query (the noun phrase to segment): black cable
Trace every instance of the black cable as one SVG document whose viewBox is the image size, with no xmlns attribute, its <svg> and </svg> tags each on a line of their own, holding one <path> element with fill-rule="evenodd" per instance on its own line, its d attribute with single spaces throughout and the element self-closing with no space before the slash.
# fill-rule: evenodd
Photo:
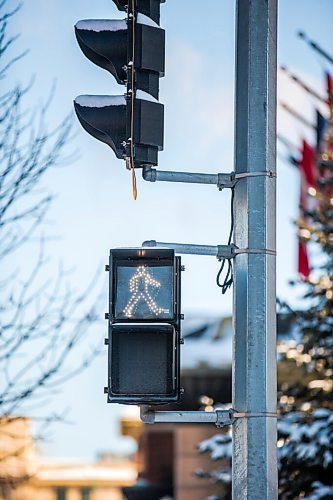
<svg viewBox="0 0 333 500">
<path fill-rule="evenodd" d="M 221 288 L 222 295 L 223 293 L 224 295 L 231 286 L 233 282 L 233 272 L 232 263 L 231 259 L 221 258 L 221 266 L 218 272 L 216 279 L 217 286 Z M 228 240 L 228 245 L 230 245 L 232 239 L 234 228 L 234 187 L 231 190 L 231 222 L 229 235 Z M 226 274 L 222 284 L 220 281 L 221 275 L 224 269 L 225 263 L 228 260 L 228 266 Z"/>
</svg>

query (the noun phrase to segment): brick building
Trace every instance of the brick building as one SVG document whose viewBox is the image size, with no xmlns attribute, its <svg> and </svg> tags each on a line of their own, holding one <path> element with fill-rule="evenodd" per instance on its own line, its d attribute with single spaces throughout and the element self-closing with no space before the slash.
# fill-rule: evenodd
<svg viewBox="0 0 333 500">
<path fill-rule="evenodd" d="M 0 500 L 123 500 L 122 487 L 134 485 L 137 478 L 137 466 L 136 462 L 121 458 L 116 458 L 101 459 L 95 463 L 86 463 L 57 459 L 48 459 L 39 455 L 35 444 L 30 433 L 29 419 L 24 418 L 15 418 L 0 420 Z"/>
</svg>

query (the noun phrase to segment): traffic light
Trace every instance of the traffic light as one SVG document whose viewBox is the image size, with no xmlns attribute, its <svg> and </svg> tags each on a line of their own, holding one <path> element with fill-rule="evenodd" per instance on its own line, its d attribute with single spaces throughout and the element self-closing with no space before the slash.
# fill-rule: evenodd
<svg viewBox="0 0 333 500">
<path fill-rule="evenodd" d="M 109 312 L 107 316 L 109 321 L 108 348 L 108 402 L 135 404 L 158 404 L 178 401 L 180 395 L 179 376 L 179 355 L 181 339 L 180 326 L 180 257 L 175 257 L 174 250 L 168 249 L 116 249 L 110 250 L 109 271 Z"/>
<path fill-rule="evenodd" d="M 119 10 L 128 12 L 125 20 L 80 20 L 75 27 L 75 32 L 78 43 L 85 56 L 94 63 L 110 72 L 119 84 L 126 86 L 126 94 L 114 96 L 100 96 L 86 95 L 77 97 L 74 101 L 75 111 L 82 126 L 92 136 L 110 146 L 118 158 L 124 158 L 128 168 L 142 167 L 146 165 L 158 165 L 158 151 L 163 149 L 164 107 L 158 100 L 159 88 L 159 77 L 164 76 L 165 56 L 165 31 L 159 26 L 160 6 L 165 0 L 113 0 Z"/>
</svg>

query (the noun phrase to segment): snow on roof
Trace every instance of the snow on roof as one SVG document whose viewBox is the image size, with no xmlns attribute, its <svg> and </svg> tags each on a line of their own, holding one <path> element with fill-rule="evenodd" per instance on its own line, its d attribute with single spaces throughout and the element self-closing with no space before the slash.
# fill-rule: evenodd
<svg viewBox="0 0 333 500">
<path fill-rule="evenodd" d="M 134 462 L 121 458 L 116 458 L 112 461 L 91 463 L 80 459 L 75 459 L 47 457 L 39 457 L 35 462 L 34 478 L 38 483 L 45 484 L 69 484 L 73 483 L 82 484 L 91 482 L 95 482 L 101 485 L 107 485 L 119 483 L 130 484 L 135 482 L 137 477 L 137 471 Z"/>
<path fill-rule="evenodd" d="M 184 369 L 193 369 L 202 366 L 221 369 L 227 369 L 231 367 L 232 357 L 232 329 L 231 318 L 206 319 L 200 318 L 190 318 L 185 320 L 182 326 L 182 330 L 185 343 L 181 352 L 181 367 Z"/>
<path fill-rule="evenodd" d="M 60 481 L 66 482 L 67 481 L 82 481 L 86 480 L 93 481 L 105 481 L 109 482 L 118 481 L 135 481 L 137 474 L 135 468 L 132 466 L 122 466 L 122 467 L 94 465 L 64 467 L 54 467 L 56 468 L 49 467 L 41 468 L 37 473 L 37 477 L 39 481 L 44 481 L 46 482 L 51 481 L 55 482 Z"/>
<path fill-rule="evenodd" d="M 93 19 L 89 20 L 82 20 L 78 21 L 75 25 L 76 29 L 98 32 L 103 31 L 114 31 L 127 30 L 127 24 L 125 20 L 98 20 Z"/>
<path fill-rule="evenodd" d="M 210 320 L 203 318 L 190 317 L 185 319 L 182 325 L 182 332 L 184 337 L 191 336 L 200 336 L 204 334 L 210 326 L 214 324 L 217 320 Z"/>
<path fill-rule="evenodd" d="M 74 102 L 80 106 L 85 107 L 104 107 L 111 106 L 126 105 L 126 100 L 124 95 L 111 96 L 103 95 L 98 96 L 92 95 L 82 95 L 75 98 Z"/>
</svg>

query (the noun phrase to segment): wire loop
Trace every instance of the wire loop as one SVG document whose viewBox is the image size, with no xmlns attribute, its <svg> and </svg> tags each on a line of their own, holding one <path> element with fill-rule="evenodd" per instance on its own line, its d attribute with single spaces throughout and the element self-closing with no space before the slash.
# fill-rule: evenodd
<svg viewBox="0 0 333 500">
<path fill-rule="evenodd" d="M 221 266 L 218 272 L 216 279 L 217 286 L 221 288 L 222 295 L 223 293 L 224 295 L 231 286 L 233 282 L 233 271 L 232 262 L 231 258 L 224 257 L 220 259 L 221 261 Z M 231 190 L 231 223 L 229 235 L 228 240 L 228 245 L 230 246 L 233 234 L 234 228 L 234 186 Z M 223 283 L 220 282 L 221 275 L 224 269 L 225 264 L 226 260 L 228 262 L 228 266 L 226 274 Z"/>
</svg>

